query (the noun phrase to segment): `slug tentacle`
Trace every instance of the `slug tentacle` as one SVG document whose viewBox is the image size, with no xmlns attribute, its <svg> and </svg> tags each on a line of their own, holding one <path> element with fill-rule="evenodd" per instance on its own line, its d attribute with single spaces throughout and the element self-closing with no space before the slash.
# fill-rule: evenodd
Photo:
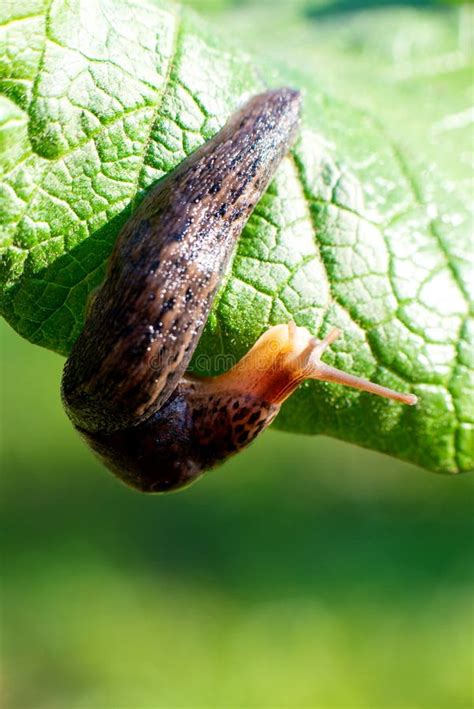
<svg viewBox="0 0 474 709">
<path fill-rule="evenodd" d="M 164 492 L 186 486 L 223 459 L 246 446 L 275 419 L 282 403 L 303 380 L 310 378 L 340 383 L 413 405 L 417 398 L 410 394 L 400 394 L 345 373 L 321 362 L 321 356 L 337 336 L 335 329 L 321 342 L 293 323 L 271 327 L 233 368 L 219 377 L 202 378 L 185 375 L 237 239 L 253 209 L 296 135 L 301 97 L 292 89 L 279 89 L 254 97 L 228 121 L 222 130 L 152 189 L 122 229 L 110 258 L 105 279 L 88 304 L 83 331 L 74 346 L 63 373 L 62 395 L 65 408 L 76 428 L 109 469 L 128 484 L 145 492 Z"/>
<path fill-rule="evenodd" d="M 307 367 L 305 371 L 305 378 L 310 378 L 323 381 L 336 383 L 348 386 L 354 388 L 408 405 L 415 405 L 418 399 L 415 394 L 398 392 L 325 364 L 319 360 L 324 352 L 340 334 L 339 330 L 334 329 L 321 341 L 314 341 L 309 345 L 310 349 L 307 360 Z"/>
</svg>

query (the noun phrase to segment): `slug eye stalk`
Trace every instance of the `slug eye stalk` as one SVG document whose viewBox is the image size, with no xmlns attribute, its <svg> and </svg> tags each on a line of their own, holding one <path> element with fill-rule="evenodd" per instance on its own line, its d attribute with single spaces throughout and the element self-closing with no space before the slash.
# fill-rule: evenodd
<svg viewBox="0 0 474 709">
<path fill-rule="evenodd" d="M 329 347 L 340 335 L 339 329 L 333 329 L 324 339 L 320 341 L 312 339 L 308 346 L 309 350 L 306 356 L 307 363 L 304 377 L 327 382 L 331 382 L 340 384 L 354 388 L 389 399 L 412 406 L 416 404 L 418 400 L 415 394 L 407 393 L 401 393 L 353 375 L 323 363 L 320 358 Z"/>
</svg>

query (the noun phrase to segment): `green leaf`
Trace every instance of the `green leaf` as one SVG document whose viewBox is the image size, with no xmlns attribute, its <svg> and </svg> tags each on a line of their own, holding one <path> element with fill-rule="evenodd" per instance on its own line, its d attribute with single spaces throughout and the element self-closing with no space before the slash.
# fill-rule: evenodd
<svg viewBox="0 0 474 709">
<path fill-rule="evenodd" d="M 453 179 L 449 172 L 448 149 L 440 148 L 440 161 L 421 158 L 419 137 L 432 132 L 432 124 L 417 120 L 411 107 L 419 108 L 408 90 L 366 90 L 371 111 L 360 111 L 326 93 L 323 64 L 312 79 L 256 61 L 221 38 L 189 10 L 168 2 L 100 0 L 79 3 L 27 1 L 3 6 L 0 72 L 1 185 L 3 314 L 18 332 L 33 342 L 67 355 L 81 328 L 87 295 L 99 284 L 117 232 L 148 186 L 165 174 L 212 134 L 244 98 L 270 85 L 288 83 L 305 88 L 304 117 L 300 138 L 249 222 L 194 359 L 194 368 L 205 373 L 217 372 L 223 361 L 217 354 L 242 355 L 268 325 L 292 319 L 319 335 L 338 325 L 345 335 L 333 348 L 332 361 L 338 366 L 396 388 L 413 391 L 421 397 L 418 407 L 408 408 L 333 385 L 307 383 L 289 400 L 276 424 L 285 430 L 328 434 L 395 455 L 436 471 L 455 472 L 472 467 L 473 412 L 469 408 L 472 373 L 469 343 L 473 328 L 469 316 L 469 191 L 464 177 Z M 447 105 L 437 121 L 441 132 L 457 121 Z M 377 110 L 376 94 L 394 99 L 393 109 Z M 440 83 L 451 100 L 450 79 L 443 75 Z M 338 56 L 322 44 L 321 57 Z M 334 79 L 336 94 L 344 84 Z M 391 137 L 398 125 L 400 140 Z"/>
</svg>

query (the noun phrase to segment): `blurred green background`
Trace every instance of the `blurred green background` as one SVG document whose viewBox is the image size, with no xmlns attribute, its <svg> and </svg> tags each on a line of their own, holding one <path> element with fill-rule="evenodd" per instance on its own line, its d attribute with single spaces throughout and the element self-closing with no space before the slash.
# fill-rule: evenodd
<svg viewBox="0 0 474 709">
<path fill-rule="evenodd" d="M 339 442 L 268 432 L 251 448 L 186 491 L 168 496 L 145 497 L 122 486 L 97 463 L 67 422 L 58 398 L 62 358 L 28 344 L 2 325 L 4 464 L 2 474 L 2 659 L 6 708 L 192 707 L 437 708 L 472 708 L 473 612 L 473 476 L 442 477 Z"/>
<path fill-rule="evenodd" d="M 471 708 L 474 703 L 473 511 L 474 476 L 442 477 L 336 441 L 268 432 L 255 445 L 187 491 L 163 497 L 145 497 L 126 489 L 101 468 L 73 431 L 61 409 L 59 393 L 62 358 L 25 343 L 3 323 L 0 332 L 2 352 L 2 535 L 1 648 L 4 706 L 33 709 L 123 707 L 308 707 L 316 709 L 359 709 Z M 395 44 L 405 60 L 450 44 L 451 29 L 463 14 L 428 2 L 381 8 L 370 2 L 320 3 L 196 0 L 192 3 L 217 24 L 278 59 L 293 59 L 318 73 L 341 95 L 350 83 L 354 97 L 367 85 L 361 100 L 368 105 L 395 81 L 390 63 L 381 63 L 368 85 L 364 72 L 377 56 L 390 53 Z M 418 111 L 436 111 L 436 99 L 428 83 Z M 448 142 L 459 135 L 444 143 L 444 165 L 457 158 Z M 399 107 L 385 108 L 385 117 L 396 124 Z M 408 56 L 398 38 L 415 36 Z M 403 84 L 407 102 L 415 90 L 413 81 Z M 385 36 L 377 32 L 382 11 Z"/>
</svg>

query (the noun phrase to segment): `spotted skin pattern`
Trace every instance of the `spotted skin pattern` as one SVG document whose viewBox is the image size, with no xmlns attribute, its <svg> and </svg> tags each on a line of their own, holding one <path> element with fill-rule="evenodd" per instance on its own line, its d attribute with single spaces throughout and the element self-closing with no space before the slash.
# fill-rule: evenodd
<svg viewBox="0 0 474 709">
<path fill-rule="evenodd" d="M 185 487 L 199 478 L 204 472 L 250 444 L 260 432 L 270 425 L 279 410 L 279 406 L 240 392 L 224 392 L 207 396 L 205 392 L 197 392 L 194 386 L 182 381 L 165 405 L 145 422 L 136 427 L 110 433 L 93 433 L 81 432 L 94 451 L 111 470 L 127 484 L 143 492 L 166 492 Z"/>
<path fill-rule="evenodd" d="M 105 281 L 95 295 L 82 331 L 65 366 L 62 385 L 63 401 L 73 423 L 89 431 L 118 430 L 145 420 L 165 403 L 186 370 L 207 319 L 215 295 L 239 235 L 296 134 L 300 102 L 299 93 L 290 89 L 281 89 L 256 96 L 234 115 L 217 135 L 193 154 L 153 188 L 121 231 L 109 261 Z"/>
<path fill-rule="evenodd" d="M 68 417 L 105 464 L 127 483 L 143 491 L 166 491 L 186 485 L 218 462 L 251 442 L 273 419 L 280 407 L 246 391 L 229 389 L 216 393 L 215 380 L 209 392 L 204 381 L 199 384 L 183 377 L 202 332 L 218 288 L 238 238 L 249 217 L 295 137 L 299 123 L 300 97 L 299 92 L 283 87 L 254 97 L 232 116 L 220 132 L 153 187 L 119 234 L 108 264 L 105 280 L 89 303 L 84 327 L 63 370 L 62 397 Z"/>
</svg>

